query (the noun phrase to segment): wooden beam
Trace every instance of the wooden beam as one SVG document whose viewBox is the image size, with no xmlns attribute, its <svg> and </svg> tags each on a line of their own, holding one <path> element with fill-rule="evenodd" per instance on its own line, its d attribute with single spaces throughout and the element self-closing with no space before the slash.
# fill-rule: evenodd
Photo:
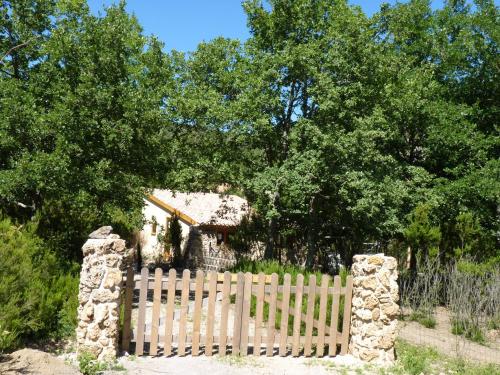
<svg viewBox="0 0 500 375">
<path fill-rule="evenodd" d="M 193 225 L 197 225 L 198 223 L 193 219 L 189 216 L 176 209 L 170 205 L 152 195 L 148 195 L 146 199 L 152 203 L 168 211 L 172 214 L 177 216 L 178 217 L 182 220 L 188 223 Z"/>
</svg>

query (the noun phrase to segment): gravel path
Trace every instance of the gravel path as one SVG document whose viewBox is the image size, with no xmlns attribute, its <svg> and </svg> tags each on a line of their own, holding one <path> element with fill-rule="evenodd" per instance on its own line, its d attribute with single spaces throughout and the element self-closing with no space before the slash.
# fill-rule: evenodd
<svg viewBox="0 0 500 375">
<path fill-rule="evenodd" d="M 221 357 L 217 356 L 209 357 L 203 355 L 198 357 L 187 356 L 183 357 L 174 356 L 167 358 L 163 357 L 149 358 L 144 357 L 131 359 L 124 357 L 120 358 L 119 362 L 126 370 L 128 374 L 147 375 L 158 374 L 185 375 L 189 374 L 230 375 L 260 375 L 267 374 L 278 375 L 282 374 L 291 375 L 317 375 L 339 373 L 352 375 L 361 373 L 368 375 L 380 373 L 378 368 L 366 365 L 350 356 L 340 356 L 330 359 L 321 359 L 282 357 L 275 356 L 271 358 L 250 356 L 244 357 L 237 357 L 229 356 Z M 120 372 L 107 372 L 106 375 L 118 375 Z"/>
</svg>

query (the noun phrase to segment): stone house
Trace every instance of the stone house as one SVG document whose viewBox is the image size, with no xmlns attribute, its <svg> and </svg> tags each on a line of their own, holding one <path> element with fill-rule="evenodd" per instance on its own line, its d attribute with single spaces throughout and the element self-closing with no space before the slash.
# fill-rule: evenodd
<svg viewBox="0 0 500 375">
<path fill-rule="evenodd" d="M 145 221 L 140 237 L 141 254 L 144 264 L 151 264 L 161 260 L 168 261 L 172 256 L 172 250 L 165 247 L 164 242 L 160 239 L 166 235 L 171 221 L 174 216 L 178 218 L 181 229 L 181 251 L 189 266 L 194 269 L 201 269 L 221 271 L 233 265 L 236 259 L 234 251 L 231 247 L 231 237 L 245 216 L 249 215 L 249 206 L 246 200 L 238 196 L 225 194 L 195 192 L 187 193 L 156 189 L 145 199 L 143 213 Z"/>
</svg>

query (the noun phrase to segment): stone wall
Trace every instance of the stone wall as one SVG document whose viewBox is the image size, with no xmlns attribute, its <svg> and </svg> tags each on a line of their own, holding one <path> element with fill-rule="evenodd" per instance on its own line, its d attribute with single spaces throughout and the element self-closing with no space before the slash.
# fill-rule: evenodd
<svg viewBox="0 0 500 375">
<path fill-rule="evenodd" d="M 352 268 L 353 282 L 353 293 L 349 351 L 352 355 L 365 361 L 383 363 L 395 360 L 394 349 L 399 309 L 398 303 L 399 297 L 397 278 L 397 262 L 395 258 L 380 254 L 374 255 L 354 255 Z"/>
<path fill-rule="evenodd" d="M 208 271 L 214 270 L 219 272 L 224 271 L 235 265 L 236 263 L 235 253 L 231 248 L 224 245 L 217 245 L 216 232 L 202 229 L 192 226 L 187 248 L 188 254 L 188 263 L 190 268 L 195 269 L 200 269 Z"/>
<path fill-rule="evenodd" d="M 91 234 L 82 249 L 84 258 L 80 278 L 78 317 L 78 326 L 76 330 L 77 342 L 77 353 L 89 352 L 101 360 L 111 360 L 116 357 L 118 347 L 119 327 L 120 293 L 122 281 L 122 272 L 132 252 L 126 249 L 125 241 L 117 235 L 112 233 L 112 227 L 102 227 Z"/>
</svg>

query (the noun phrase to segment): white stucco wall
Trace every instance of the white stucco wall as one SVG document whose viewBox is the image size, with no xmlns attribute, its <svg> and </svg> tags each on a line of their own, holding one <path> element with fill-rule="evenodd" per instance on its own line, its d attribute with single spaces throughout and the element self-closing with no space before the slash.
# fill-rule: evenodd
<svg viewBox="0 0 500 375">
<path fill-rule="evenodd" d="M 151 263 L 159 254 L 163 254 L 163 250 L 157 240 L 157 234 L 164 230 L 166 223 L 166 219 L 172 216 L 169 212 L 147 200 L 144 200 L 145 204 L 143 210 L 143 212 L 145 223 L 141 232 L 141 250 L 144 263 Z M 191 225 L 179 219 L 182 231 L 182 243 L 181 248 L 184 249 L 189 233 Z M 152 225 L 153 217 L 155 217 L 158 224 L 157 225 L 156 235 L 152 235 Z"/>
</svg>

